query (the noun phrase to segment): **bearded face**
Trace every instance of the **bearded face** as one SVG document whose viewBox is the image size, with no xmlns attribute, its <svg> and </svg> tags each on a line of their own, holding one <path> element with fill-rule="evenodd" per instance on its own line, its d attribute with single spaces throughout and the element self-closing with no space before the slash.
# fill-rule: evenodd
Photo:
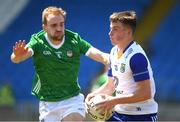
<svg viewBox="0 0 180 122">
<path fill-rule="evenodd" d="M 47 32 L 47 34 L 50 39 L 50 40 L 57 41 L 62 41 L 62 39 L 64 35 L 64 28 L 65 30 L 64 23 L 64 17 L 61 15 L 55 15 L 51 14 L 47 16 L 47 23 L 43 25 L 43 29 Z"/>
</svg>

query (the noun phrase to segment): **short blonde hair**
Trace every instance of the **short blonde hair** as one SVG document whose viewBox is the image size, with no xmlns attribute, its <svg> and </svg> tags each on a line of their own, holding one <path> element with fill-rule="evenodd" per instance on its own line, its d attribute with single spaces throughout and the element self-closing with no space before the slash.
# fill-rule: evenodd
<svg viewBox="0 0 180 122">
<path fill-rule="evenodd" d="M 43 24 L 47 24 L 47 17 L 49 14 L 58 15 L 62 15 L 64 18 L 65 20 L 66 15 L 66 11 L 61 8 L 58 8 L 54 6 L 50 6 L 50 7 L 45 8 L 42 13 L 42 22 Z"/>
<path fill-rule="evenodd" d="M 118 22 L 118 21 L 125 25 L 125 26 L 129 26 L 132 30 L 134 34 L 136 27 L 136 15 L 135 11 L 124 11 L 122 12 L 114 12 L 110 17 L 110 22 Z"/>
</svg>

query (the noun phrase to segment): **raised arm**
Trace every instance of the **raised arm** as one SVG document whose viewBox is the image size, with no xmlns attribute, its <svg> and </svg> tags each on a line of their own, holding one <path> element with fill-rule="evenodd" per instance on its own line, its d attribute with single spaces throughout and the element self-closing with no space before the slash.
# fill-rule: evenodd
<svg viewBox="0 0 180 122">
<path fill-rule="evenodd" d="M 11 61 L 14 63 L 20 63 L 20 62 L 25 60 L 32 56 L 33 53 L 31 49 L 25 46 L 25 40 L 21 41 L 23 40 L 19 40 L 19 41 L 15 43 L 15 46 L 13 46 L 13 51 L 11 55 Z"/>
</svg>

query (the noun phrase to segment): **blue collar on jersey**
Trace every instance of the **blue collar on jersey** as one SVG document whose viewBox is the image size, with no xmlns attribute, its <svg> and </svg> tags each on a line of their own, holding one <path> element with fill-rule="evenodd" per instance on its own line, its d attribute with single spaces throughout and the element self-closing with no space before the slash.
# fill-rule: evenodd
<svg viewBox="0 0 180 122">
<path fill-rule="evenodd" d="M 124 50 L 123 53 L 135 42 L 133 41 L 132 40 Z"/>
</svg>

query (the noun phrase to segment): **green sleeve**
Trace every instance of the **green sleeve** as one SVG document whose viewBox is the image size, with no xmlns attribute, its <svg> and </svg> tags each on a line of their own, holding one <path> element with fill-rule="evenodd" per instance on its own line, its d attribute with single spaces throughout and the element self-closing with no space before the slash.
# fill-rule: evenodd
<svg viewBox="0 0 180 122">
<path fill-rule="evenodd" d="M 81 53 L 85 55 L 88 50 L 91 46 L 91 44 L 87 42 L 87 41 L 83 39 L 78 35 L 79 44 L 80 52 Z"/>
</svg>

